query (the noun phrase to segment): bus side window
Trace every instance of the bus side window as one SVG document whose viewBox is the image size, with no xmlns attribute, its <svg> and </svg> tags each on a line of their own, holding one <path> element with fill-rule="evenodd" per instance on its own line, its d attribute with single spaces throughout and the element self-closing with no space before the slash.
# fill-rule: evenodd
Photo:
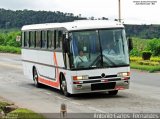
<svg viewBox="0 0 160 119">
<path fill-rule="evenodd" d="M 36 48 L 40 48 L 41 46 L 41 31 L 36 31 Z"/>
<path fill-rule="evenodd" d="M 62 49 L 62 44 L 63 32 L 61 31 L 56 31 L 56 48 L 58 48 Z"/>
<path fill-rule="evenodd" d="M 42 47 L 43 48 L 47 48 L 47 31 L 42 31 L 42 41 L 41 39 L 42 43 L 41 41 Z"/>
<path fill-rule="evenodd" d="M 30 47 L 34 48 L 35 46 L 35 31 L 31 31 L 30 34 Z"/>
<path fill-rule="evenodd" d="M 29 31 L 26 31 L 24 34 L 24 47 L 29 47 Z"/>
<path fill-rule="evenodd" d="M 48 48 L 50 49 L 54 49 L 54 43 L 55 35 L 54 31 L 48 31 Z"/>
</svg>

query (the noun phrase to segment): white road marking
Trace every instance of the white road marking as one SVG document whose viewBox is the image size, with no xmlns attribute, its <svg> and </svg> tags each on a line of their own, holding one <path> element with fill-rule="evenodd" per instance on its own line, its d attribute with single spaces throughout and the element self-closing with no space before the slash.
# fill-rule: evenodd
<svg viewBox="0 0 160 119">
<path fill-rule="evenodd" d="M 59 96 L 54 96 L 57 98 L 71 103 L 79 106 L 83 106 L 85 105 L 71 100 L 69 99 L 63 98 Z M 88 106 L 86 107 L 88 108 L 95 111 L 99 113 L 105 113 L 105 111 L 100 110 L 94 107 Z"/>
<path fill-rule="evenodd" d="M 94 110 L 98 113 L 106 113 L 106 112 L 96 108 L 89 106 L 88 108 L 92 110 Z"/>
<path fill-rule="evenodd" d="M 52 94 L 48 92 L 44 92 L 45 94 L 50 95 Z"/>
<path fill-rule="evenodd" d="M 63 98 L 59 96 L 54 96 L 59 99 L 67 101 L 66 100 L 70 101 L 67 99 Z"/>
<path fill-rule="evenodd" d="M 76 105 L 83 106 L 83 104 L 73 101 L 69 101 L 72 103 Z"/>
</svg>

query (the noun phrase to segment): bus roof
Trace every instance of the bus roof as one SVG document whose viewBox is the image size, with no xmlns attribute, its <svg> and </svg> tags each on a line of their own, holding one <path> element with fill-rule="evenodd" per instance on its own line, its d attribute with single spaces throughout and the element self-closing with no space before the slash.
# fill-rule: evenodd
<svg viewBox="0 0 160 119">
<path fill-rule="evenodd" d="M 64 28 L 69 31 L 77 30 L 88 29 L 93 29 L 108 28 L 123 28 L 124 26 L 120 23 L 116 21 L 102 20 L 79 20 L 71 22 L 59 23 L 50 23 L 40 24 L 26 25 L 22 27 L 22 31 L 32 30 L 45 29 L 60 28 Z"/>
</svg>

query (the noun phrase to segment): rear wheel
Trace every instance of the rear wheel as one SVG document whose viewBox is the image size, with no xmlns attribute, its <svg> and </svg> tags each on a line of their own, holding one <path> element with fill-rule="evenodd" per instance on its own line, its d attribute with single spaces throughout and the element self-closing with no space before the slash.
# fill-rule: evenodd
<svg viewBox="0 0 160 119">
<path fill-rule="evenodd" d="M 112 91 L 108 91 L 109 95 L 117 95 L 118 91 L 119 90 L 116 90 Z"/>
<path fill-rule="evenodd" d="M 38 76 L 36 68 L 34 68 L 33 71 L 33 77 L 34 85 L 39 88 L 40 86 L 41 88 L 41 85 L 38 81 Z"/>
<path fill-rule="evenodd" d="M 61 74 L 61 78 L 60 81 L 61 79 L 60 84 L 60 88 L 62 93 L 67 97 L 69 97 L 71 95 L 68 93 L 66 80 L 64 76 L 62 75 Z"/>
</svg>

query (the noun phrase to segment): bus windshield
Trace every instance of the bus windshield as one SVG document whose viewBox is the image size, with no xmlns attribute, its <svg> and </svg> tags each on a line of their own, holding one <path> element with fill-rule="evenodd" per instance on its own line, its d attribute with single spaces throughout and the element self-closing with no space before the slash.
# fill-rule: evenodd
<svg viewBox="0 0 160 119">
<path fill-rule="evenodd" d="M 129 60 L 127 43 L 124 29 L 100 29 L 98 30 L 74 31 L 69 33 L 70 39 L 69 38 L 70 44 L 70 61 L 71 69 L 83 69 L 98 68 L 127 66 L 129 65 Z"/>
</svg>

